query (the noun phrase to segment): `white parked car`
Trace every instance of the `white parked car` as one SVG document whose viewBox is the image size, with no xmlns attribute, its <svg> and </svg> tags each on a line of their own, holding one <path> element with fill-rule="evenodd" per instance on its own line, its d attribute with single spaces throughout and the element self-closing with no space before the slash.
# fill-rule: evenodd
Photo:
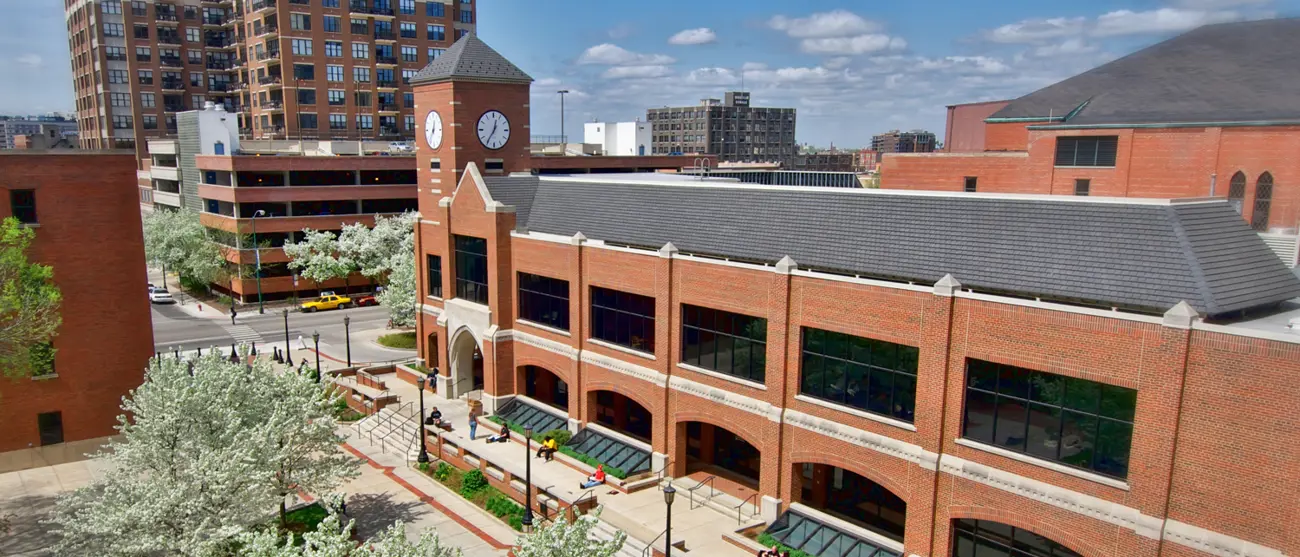
<svg viewBox="0 0 1300 557">
<path fill-rule="evenodd" d="M 168 304 L 175 303 L 175 301 L 170 294 L 168 290 L 160 287 L 150 289 L 149 296 L 151 303 L 160 304 Z"/>
<path fill-rule="evenodd" d="M 389 147 L 390 152 L 413 152 L 415 149 L 413 144 L 406 142 L 390 142 Z"/>
</svg>

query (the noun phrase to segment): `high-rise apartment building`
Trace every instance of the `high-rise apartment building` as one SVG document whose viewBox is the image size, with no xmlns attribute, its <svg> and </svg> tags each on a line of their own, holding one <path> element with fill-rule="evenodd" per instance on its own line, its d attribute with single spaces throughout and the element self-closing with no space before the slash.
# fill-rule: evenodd
<svg viewBox="0 0 1300 557">
<path fill-rule="evenodd" d="M 646 117 L 652 126 L 652 154 L 717 154 L 719 162 L 775 162 L 791 168 L 799 151 L 795 139 L 796 110 L 792 108 L 773 108 L 751 107 L 749 92 L 726 92 L 724 100 L 704 99 L 699 106 L 649 109 Z"/>
<path fill-rule="evenodd" d="M 0 116 L 0 149 L 15 149 L 15 136 L 39 135 L 53 128 L 59 136 L 73 136 L 74 141 L 78 129 L 76 121 L 59 116 L 32 116 L 20 117 Z"/>
<path fill-rule="evenodd" d="M 907 132 L 901 132 L 897 130 L 892 130 L 886 133 L 874 135 L 872 139 L 872 150 L 876 151 L 878 158 L 885 153 L 925 153 L 934 152 L 936 145 L 936 137 L 934 133 L 922 130 L 915 130 Z"/>
<path fill-rule="evenodd" d="M 475 30 L 474 4 L 469 0 L 65 0 L 82 144 L 86 148 L 131 147 L 143 160 L 147 156 L 142 138 L 176 134 L 176 113 L 202 109 L 206 101 L 224 105 L 227 111 L 238 115 L 241 136 L 258 139 L 410 139 L 414 134 L 413 104 L 406 80 L 464 34 Z"/>
</svg>

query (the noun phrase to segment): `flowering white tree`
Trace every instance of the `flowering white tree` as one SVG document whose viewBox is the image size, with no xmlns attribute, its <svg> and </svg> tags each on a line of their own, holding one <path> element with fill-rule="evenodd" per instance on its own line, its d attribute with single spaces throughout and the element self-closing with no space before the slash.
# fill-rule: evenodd
<svg viewBox="0 0 1300 557">
<path fill-rule="evenodd" d="M 357 224 L 345 226 L 339 234 L 337 252 L 356 263 L 362 274 L 385 284 L 386 288 L 378 297 L 379 303 L 388 309 L 391 319 L 396 326 L 414 326 L 416 311 L 416 277 L 414 247 L 414 226 L 418 215 L 412 211 L 393 217 L 376 217 L 374 227 Z"/>
<path fill-rule="evenodd" d="M 304 544 L 296 547 L 291 536 L 281 538 L 274 532 L 264 531 L 245 535 L 240 553 L 244 557 L 461 557 L 461 549 L 442 546 L 435 531 L 427 529 L 418 541 L 412 543 L 405 535 L 402 521 L 397 522 L 384 531 L 360 545 L 352 539 L 353 521 L 344 526 L 336 514 L 331 513 L 319 526 L 317 530 L 303 535 Z"/>
<path fill-rule="evenodd" d="M 335 484 L 324 477 L 347 478 L 357 475 L 358 461 L 336 457 L 338 437 L 321 434 L 311 422 L 334 428 L 330 405 L 335 397 L 307 376 L 290 371 L 278 374 L 269 362 L 260 361 L 251 365 L 231 364 L 214 352 L 190 363 L 165 358 L 149 366 L 144 383 L 124 398 L 118 428 L 122 438 L 94 458 L 107 460 L 105 476 L 86 487 L 60 497 L 49 524 L 62 538 L 52 551 L 57 554 L 208 556 L 229 550 L 233 542 L 252 528 L 267 524 L 269 510 L 276 506 L 288 484 L 307 489 L 328 488 Z"/>
<path fill-rule="evenodd" d="M 600 510 L 583 515 L 571 524 L 563 520 L 558 520 L 547 526 L 530 534 L 522 536 L 517 540 L 517 546 L 513 551 L 514 557 L 612 557 L 622 548 L 627 536 L 625 532 L 618 532 L 613 539 L 601 541 L 594 538 L 591 534 L 597 523 Z"/>
<path fill-rule="evenodd" d="M 229 273 L 225 250 L 214 241 L 214 233 L 203 225 L 198 212 L 190 209 L 183 209 L 175 211 L 161 210 L 150 213 L 143 219 L 143 232 L 147 261 L 175 272 L 182 277 L 209 285 L 226 278 Z"/>
<path fill-rule="evenodd" d="M 357 269 L 357 263 L 346 253 L 341 250 L 336 236 L 333 232 L 304 229 L 304 239 L 300 242 L 286 242 L 283 246 L 284 253 L 290 258 L 289 268 L 298 271 L 305 277 L 317 283 L 325 282 L 337 278 L 343 278 L 346 284 L 352 272 Z"/>
<path fill-rule="evenodd" d="M 414 254 L 414 234 L 409 234 L 401 243 L 402 249 L 393 257 L 385 290 L 378 296 L 378 300 L 388 311 L 395 326 L 414 326 L 418 310 L 417 305 L 416 266 Z"/>
</svg>

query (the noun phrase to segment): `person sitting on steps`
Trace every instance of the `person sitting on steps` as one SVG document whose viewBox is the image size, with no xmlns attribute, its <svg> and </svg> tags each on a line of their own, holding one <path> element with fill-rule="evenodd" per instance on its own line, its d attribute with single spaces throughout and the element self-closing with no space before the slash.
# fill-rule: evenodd
<svg viewBox="0 0 1300 557">
<path fill-rule="evenodd" d="M 553 437 L 547 436 L 538 451 L 536 457 L 540 458 L 544 456 L 546 461 L 551 461 L 555 452 L 557 451 L 558 445 L 556 441 Z"/>
<path fill-rule="evenodd" d="M 606 480 L 606 476 L 603 468 L 603 464 L 597 466 L 597 468 L 593 474 L 589 476 L 586 481 L 580 483 L 580 489 L 587 489 L 604 484 Z"/>
<path fill-rule="evenodd" d="M 490 436 L 486 441 L 487 443 L 504 442 L 508 442 L 510 439 L 510 429 L 504 425 L 500 434 L 494 436 Z"/>
</svg>

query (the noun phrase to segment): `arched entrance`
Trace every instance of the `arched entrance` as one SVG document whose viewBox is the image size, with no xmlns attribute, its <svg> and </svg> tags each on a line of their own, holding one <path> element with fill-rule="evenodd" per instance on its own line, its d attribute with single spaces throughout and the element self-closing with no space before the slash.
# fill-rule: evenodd
<svg viewBox="0 0 1300 557">
<path fill-rule="evenodd" d="M 540 366 L 526 365 L 523 370 L 524 394 L 537 401 L 567 411 L 569 407 L 569 391 L 567 383 L 556 374 Z"/>
<path fill-rule="evenodd" d="M 471 391 L 484 389 L 484 374 L 482 353 L 476 339 L 467 329 L 461 329 L 454 337 L 449 347 L 450 381 L 448 392 L 448 398 L 458 398 Z"/>
<path fill-rule="evenodd" d="M 963 519 L 954 519 L 953 524 L 953 532 L 952 557 L 1081 557 L 1080 554 L 1050 539 L 1027 530 L 987 520 Z"/>
<path fill-rule="evenodd" d="M 604 390 L 592 390 L 587 393 L 590 412 L 589 420 L 613 430 L 643 441 L 650 444 L 652 437 L 652 415 L 650 411 L 635 400 L 616 392 Z"/>
<path fill-rule="evenodd" d="M 687 476 L 704 478 L 712 474 L 735 485 L 738 491 L 747 496 L 758 489 L 760 480 L 761 456 L 757 448 L 740 436 L 722 427 L 702 422 L 689 421 L 677 423 L 678 452 L 676 457 L 684 463 Z M 733 491 L 719 484 L 719 490 Z"/>
<path fill-rule="evenodd" d="M 816 463 L 795 463 L 793 477 L 796 481 L 796 493 L 802 503 L 899 542 L 903 541 L 906 521 L 906 502 L 883 486 L 854 472 L 834 466 Z"/>
</svg>

